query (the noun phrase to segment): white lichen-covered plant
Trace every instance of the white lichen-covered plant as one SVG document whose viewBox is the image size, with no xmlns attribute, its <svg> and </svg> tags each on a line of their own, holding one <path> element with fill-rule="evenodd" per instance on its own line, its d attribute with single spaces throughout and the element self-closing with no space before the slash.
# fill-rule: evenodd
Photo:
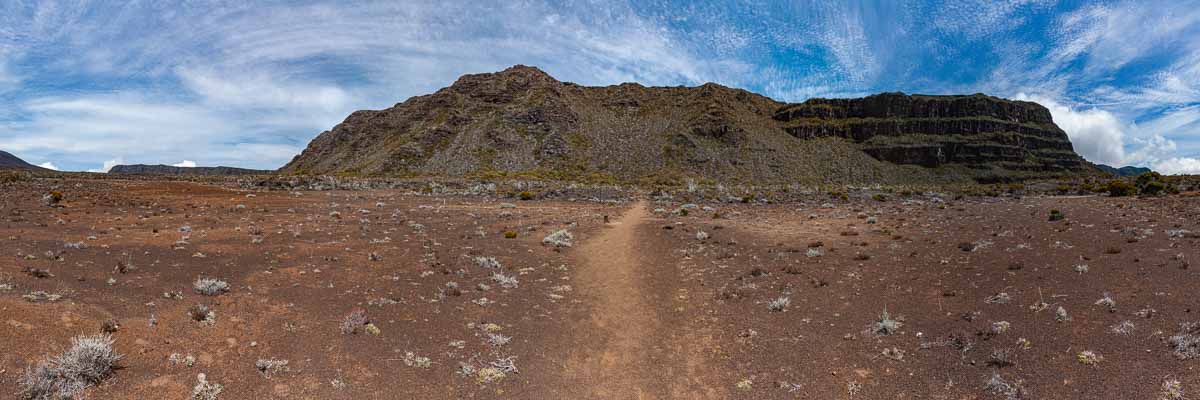
<svg viewBox="0 0 1200 400">
<path fill-rule="evenodd" d="M 22 389 L 21 394 L 23 398 L 33 400 L 75 399 L 86 388 L 97 384 L 111 376 L 117 362 L 123 357 L 112 349 L 113 339 L 108 334 L 90 336 L 78 336 L 72 339 L 72 346 L 65 352 L 55 357 L 48 358 L 26 372 L 19 382 Z"/>
<path fill-rule="evenodd" d="M 229 291 L 229 285 L 227 282 L 213 278 L 198 278 L 192 286 L 197 293 L 209 296 L 215 296 Z"/>
<path fill-rule="evenodd" d="M 785 310 L 790 304 L 790 298 L 783 296 L 770 301 L 768 304 L 769 311 L 776 312 L 780 312 Z"/>
<path fill-rule="evenodd" d="M 550 245 L 556 247 L 572 247 L 573 236 L 568 230 L 563 229 L 554 232 L 547 236 L 543 240 L 543 244 Z"/>
<path fill-rule="evenodd" d="M 492 280 L 501 286 L 505 288 L 514 288 L 518 287 L 519 283 L 515 276 L 506 275 L 498 271 L 493 273 L 491 277 Z"/>
<path fill-rule="evenodd" d="M 224 389 L 223 385 L 209 382 L 206 378 L 205 374 L 201 373 L 197 375 L 198 384 L 193 388 L 192 399 L 195 400 L 217 400 L 219 395 Z"/>
<path fill-rule="evenodd" d="M 487 269 L 498 269 L 502 268 L 501 263 L 493 257 L 484 257 L 480 256 L 473 259 L 477 266 Z"/>
<path fill-rule="evenodd" d="M 255 364 L 256 369 L 262 374 L 267 377 L 270 377 L 281 372 L 287 371 L 289 362 L 288 360 L 271 359 L 258 359 Z"/>
</svg>

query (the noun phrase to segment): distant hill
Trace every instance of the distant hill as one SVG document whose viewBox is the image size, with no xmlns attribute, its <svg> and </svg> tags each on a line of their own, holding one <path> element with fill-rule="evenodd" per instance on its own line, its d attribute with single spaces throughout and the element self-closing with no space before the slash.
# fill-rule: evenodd
<svg viewBox="0 0 1200 400">
<path fill-rule="evenodd" d="M 145 174 L 168 175 L 254 175 L 271 174 L 275 171 L 263 170 L 256 170 L 221 166 L 215 167 L 180 167 L 165 165 L 154 165 L 137 164 L 133 165 L 118 165 L 109 170 L 109 174 Z"/>
<path fill-rule="evenodd" d="M 42 171 L 53 171 L 48 169 L 40 167 L 30 164 L 19 158 L 5 151 L 0 151 L 0 170 L 19 170 Z"/>
<path fill-rule="evenodd" d="M 1102 164 L 1096 164 L 1097 167 L 1106 172 L 1119 176 L 1135 176 L 1152 171 L 1150 168 L 1130 166 L 1126 166 L 1118 168 Z"/>
<path fill-rule="evenodd" d="M 855 99 L 812 99 L 802 103 L 787 104 L 748 91 L 710 83 L 695 87 L 647 87 L 631 83 L 605 87 L 590 87 L 559 81 L 535 67 L 515 66 L 500 72 L 464 76 L 433 94 L 413 97 L 386 110 L 353 112 L 345 121 L 314 139 L 304 151 L 279 171 L 290 174 L 339 174 L 353 176 L 527 176 L 566 179 L 602 179 L 651 182 L 689 178 L 758 183 L 951 183 L 1015 181 L 1101 173 L 1075 153 L 1066 133 L 1053 123 L 1049 110 L 1037 103 L 1007 100 L 981 94 L 940 96 L 886 93 Z"/>
</svg>

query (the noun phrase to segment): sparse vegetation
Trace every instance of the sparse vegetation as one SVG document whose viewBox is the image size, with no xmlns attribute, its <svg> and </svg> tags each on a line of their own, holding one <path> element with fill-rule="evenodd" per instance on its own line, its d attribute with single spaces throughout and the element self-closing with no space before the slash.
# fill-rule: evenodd
<svg viewBox="0 0 1200 400">
<path fill-rule="evenodd" d="M 790 299 L 787 297 L 780 297 L 772 300 L 768 303 L 768 310 L 775 312 L 780 312 L 785 310 L 790 304 Z"/>
<path fill-rule="evenodd" d="M 357 307 L 356 307 L 343 317 L 340 326 L 340 332 L 343 334 L 355 334 L 369 322 L 365 310 Z"/>
<path fill-rule="evenodd" d="M 571 247 L 573 242 L 574 236 L 567 230 L 563 229 L 554 232 L 543 239 L 543 243 L 549 245 L 556 247 Z"/>
<path fill-rule="evenodd" d="M 1132 322 L 1127 320 L 1119 323 L 1111 327 L 1111 331 L 1116 334 L 1121 335 L 1128 335 L 1132 334 L 1135 328 L 1135 324 Z"/>
<path fill-rule="evenodd" d="M 1107 308 L 1109 312 L 1115 312 L 1116 304 L 1117 304 L 1110 294 L 1106 292 L 1102 297 L 1093 304 L 1097 305 L 1102 306 Z"/>
<path fill-rule="evenodd" d="M 262 374 L 267 377 L 269 377 L 288 370 L 289 360 L 269 359 L 258 359 L 255 364 L 255 368 Z"/>
<path fill-rule="evenodd" d="M 62 354 L 47 359 L 28 369 L 20 380 L 23 398 L 31 400 L 50 400 L 76 398 L 86 388 L 97 384 L 106 379 L 114 372 L 117 362 L 124 357 L 113 350 L 113 338 L 107 334 L 88 336 L 78 336 L 72 339 L 72 346 Z"/>
<path fill-rule="evenodd" d="M 991 354 L 989 358 L 988 364 L 1000 368 L 1008 367 L 1015 364 L 1016 353 L 1013 349 L 1005 347 L 1007 348 L 996 348 Z"/>
<path fill-rule="evenodd" d="M 518 280 L 515 276 L 507 275 L 497 271 L 492 274 L 491 279 L 495 282 L 501 286 L 505 288 L 517 288 L 519 284 Z"/>
<path fill-rule="evenodd" d="M 903 324 L 900 318 L 893 318 L 889 313 L 885 307 L 883 311 L 876 322 L 872 324 L 870 331 L 875 335 L 884 336 L 893 334 L 899 331 Z"/>
<path fill-rule="evenodd" d="M 1185 393 L 1181 381 L 1175 378 L 1167 377 L 1162 383 L 1159 395 L 1158 400 L 1185 400 Z"/>
<path fill-rule="evenodd" d="M 1173 354 L 1179 359 L 1186 360 L 1200 358 L 1200 322 L 1188 322 L 1180 324 L 1179 332 L 1169 338 L 1167 342 L 1171 345 Z"/>
<path fill-rule="evenodd" d="M 1007 400 L 1018 400 L 1026 398 L 1027 392 L 1023 386 L 1021 381 L 1011 382 L 1007 381 L 998 373 L 993 373 L 984 386 L 987 392 L 997 396 L 1000 396 Z"/>
<path fill-rule="evenodd" d="M 197 375 L 197 385 L 193 388 L 192 397 L 193 400 L 216 400 L 224 388 L 221 384 L 209 382 L 205 374 L 201 373 Z"/>
<path fill-rule="evenodd" d="M 208 296 L 216 296 L 229 291 L 229 284 L 224 281 L 212 278 L 199 278 L 192 284 L 195 291 L 200 294 Z"/>
<path fill-rule="evenodd" d="M 55 190 L 49 192 L 43 196 L 43 203 L 47 206 L 52 207 L 56 207 L 60 205 L 64 198 L 64 196 L 62 192 Z"/>
<path fill-rule="evenodd" d="M 1084 350 L 1077 354 L 1077 361 L 1082 364 L 1087 365 L 1096 365 L 1103 361 L 1103 357 L 1097 353 L 1093 351 L 1089 350 Z"/>
<path fill-rule="evenodd" d="M 1065 308 L 1061 306 L 1058 306 L 1055 312 L 1055 320 L 1059 323 L 1068 321 L 1072 319 Z"/>
<path fill-rule="evenodd" d="M 215 312 L 205 305 L 201 304 L 192 305 L 188 310 L 188 314 L 191 319 L 192 320 L 201 324 L 209 326 L 214 325 L 216 321 L 216 316 Z"/>
</svg>

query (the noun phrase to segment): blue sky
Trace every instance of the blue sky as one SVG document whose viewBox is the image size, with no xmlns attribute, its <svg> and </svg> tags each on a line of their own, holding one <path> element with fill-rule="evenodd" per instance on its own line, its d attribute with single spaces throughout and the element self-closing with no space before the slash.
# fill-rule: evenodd
<svg viewBox="0 0 1200 400">
<path fill-rule="evenodd" d="M 710 81 L 755 91 L 785 102 L 810 98 L 858 96 L 883 91 L 918 93 L 982 93 L 1043 103 L 1072 138 L 1078 152 L 1093 162 L 1149 166 L 1168 173 L 1200 173 L 1200 1 L 1077 2 L 1067 1 L 842 2 L 816 1 L 484 1 L 37 1 L 7 0 L 0 4 L 0 148 L 32 162 L 67 170 L 100 170 L 115 163 L 167 163 L 275 168 L 289 161 L 308 141 L 358 109 L 378 109 L 448 85 L 462 74 L 495 71 L 517 63 L 538 66 L 561 80 L 596 86 L 632 81 L 648 85 L 695 85 Z"/>
</svg>

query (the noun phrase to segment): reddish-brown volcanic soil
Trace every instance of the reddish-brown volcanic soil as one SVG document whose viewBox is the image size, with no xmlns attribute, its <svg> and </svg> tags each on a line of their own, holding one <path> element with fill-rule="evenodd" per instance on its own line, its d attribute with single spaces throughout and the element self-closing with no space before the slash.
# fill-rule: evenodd
<svg viewBox="0 0 1200 400">
<path fill-rule="evenodd" d="M 387 191 L 248 191 L 188 183 L 69 180 L 15 183 L 0 189 L 0 342 L 0 398 L 17 398 L 25 368 L 68 347 L 72 336 L 99 333 L 103 322 L 116 320 L 115 349 L 126 356 L 113 376 L 85 393 L 92 399 L 189 399 L 200 372 L 224 387 L 219 399 L 666 398 L 1005 399 L 985 385 L 994 375 L 1025 390 L 1024 399 L 1159 399 L 1164 380 L 1178 380 L 1190 399 L 1200 392 L 1200 359 L 1176 359 L 1168 342 L 1183 322 L 1200 321 L 1200 238 L 1200 198 L 1040 197 L 943 201 L 929 195 L 890 201 L 827 202 L 824 198 L 788 204 L 702 204 L 682 214 L 680 202 L 643 200 L 626 202 L 524 201 Z M 231 290 L 217 296 L 200 295 L 191 286 L 200 277 L 227 280 Z M 352 334 L 341 333 L 342 320 L 354 309 L 364 310 L 376 333 L 361 326 Z M 211 326 L 192 321 L 186 310 L 196 304 L 209 305 L 217 319 Z M 889 335 L 876 334 L 871 327 L 885 310 L 902 325 Z M 554 248 L 541 239 L 562 228 L 574 234 L 573 247 Z M 264 376 L 254 365 L 260 359 L 289 360 L 287 370 Z M 54 188 L 66 194 L 62 208 L 43 205 L 41 196 Z M 60 300 L 32 302 L 23 297 L 37 290 L 64 296 Z M 1092 351 L 1104 358 L 1092 366 L 1078 361 L 1080 351 Z M 504 359 L 516 366 L 501 377 L 489 376 Z M 168 361 L 172 353 L 196 358 L 193 366 Z M 1126 320 L 1134 325 L 1129 335 L 1116 334 L 1112 328 Z M 1011 365 L 997 365 L 992 354 L 1007 350 Z M 767 304 L 783 297 L 790 303 L 773 312 Z M 1065 220 L 1048 221 L 1050 209 L 1062 210 Z M 501 267 L 491 268 L 475 257 L 494 257 Z M 28 268 L 47 269 L 52 276 L 35 277 Z M 517 279 L 506 288 L 493 273 Z M 1108 293 L 1115 307 L 1096 304 Z M 1059 306 L 1070 318 L 1056 321 Z"/>
</svg>

